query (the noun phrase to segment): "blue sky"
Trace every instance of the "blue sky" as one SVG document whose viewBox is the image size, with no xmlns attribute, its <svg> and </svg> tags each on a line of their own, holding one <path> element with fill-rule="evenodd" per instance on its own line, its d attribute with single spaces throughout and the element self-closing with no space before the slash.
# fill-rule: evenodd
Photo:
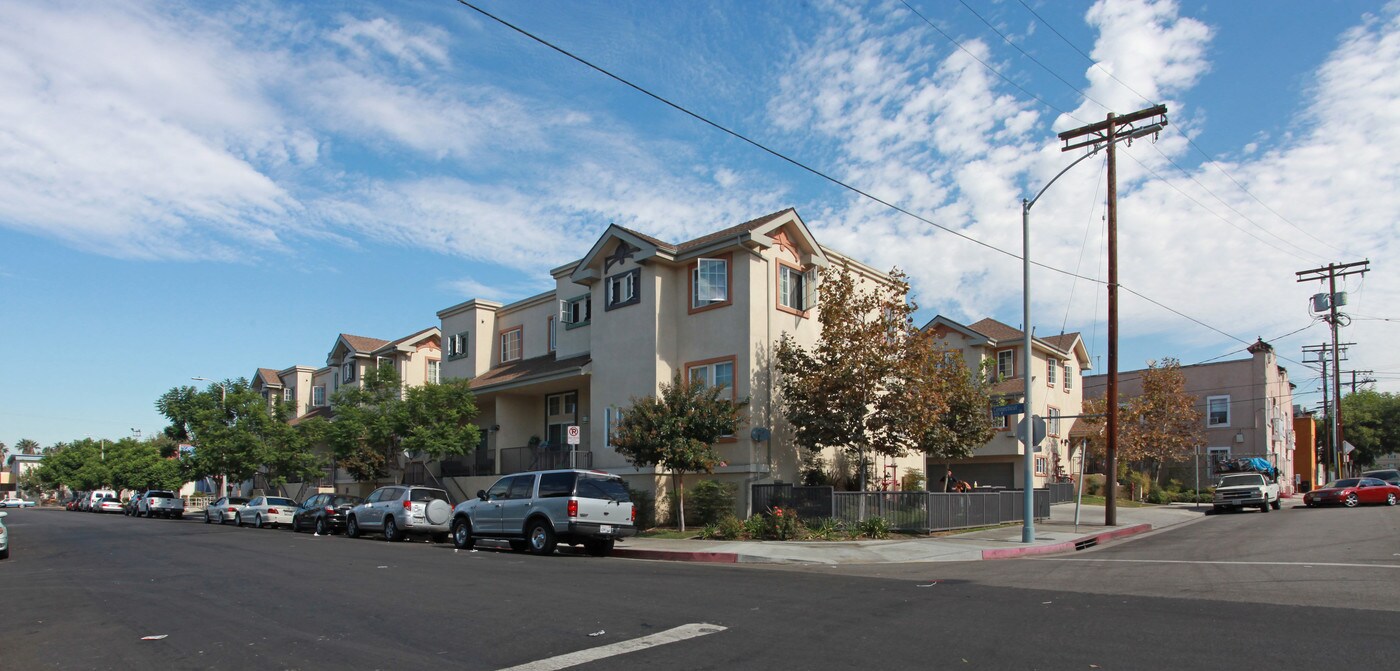
<svg viewBox="0 0 1400 671">
<path fill-rule="evenodd" d="M 409 3 L 5 3 L 0 10 L 0 321 L 15 358 L 0 393 L 0 441 L 114 437 L 162 428 L 153 399 L 192 376 L 240 378 L 261 366 L 320 365 L 338 332 L 392 339 L 436 323 L 435 311 L 472 297 L 512 300 L 546 289 L 547 269 L 579 256 L 611 221 L 676 242 L 792 205 L 821 241 L 879 267 L 900 266 L 912 275 L 922 320 L 940 313 L 968 322 L 988 315 L 1020 325 L 1020 262 L 891 211 L 703 125 L 449 0 Z M 1305 404 L 1317 403 L 1316 374 L 1299 365 L 1301 345 L 1322 343 L 1327 329 L 1312 321 L 1294 271 L 1369 257 L 1373 272 L 1351 280 L 1351 368 L 1376 370 L 1382 390 L 1400 387 L 1400 356 L 1390 352 L 1399 285 L 1394 262 L 1400 189 L 1400 5 L 1378 1 L 1238 2 L 972 0 L 847 3 L 507 3 L 482 0 L 481 7 L 652 91 L 805 163 L 992 246 L 1020 254 L 1019 203 L 1075 157 L 1059 152 L 1055 132 L 1159 102 L 1169 105 L 1171 125 L 1161 138 L 1125 149 L 1119 163 L 1122 284 L 1216 330 L 1126 294 L 1122 300 L 1123 369 L 1171 355 L 1189 364 L 1240 349 L 1245 341 L 1304 330 L 1276 341 Z M 1032 257 L 1056 268 L 1102 279 L 1102 162 L 1095 157 L 1073 170 L 1035 207 Z M 1105 346 L 1103 286 L 1038 269 L 1033 319 L 1040 334 L 1083 330 L 1097 364 Z"/>
</svg>

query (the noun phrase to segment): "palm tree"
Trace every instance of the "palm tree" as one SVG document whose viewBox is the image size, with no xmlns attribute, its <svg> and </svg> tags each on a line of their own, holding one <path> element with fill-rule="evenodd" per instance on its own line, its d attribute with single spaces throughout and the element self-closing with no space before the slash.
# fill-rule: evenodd
<svg viewBox="0 0 1400 671">
<path fill-rule="evenodd" d="M 21 439 L 14 446 L 19 454 L 30 455 L 34 455 L 39 454 L 40 446 L 36 441 L 29 439 Z"/>
</svg>

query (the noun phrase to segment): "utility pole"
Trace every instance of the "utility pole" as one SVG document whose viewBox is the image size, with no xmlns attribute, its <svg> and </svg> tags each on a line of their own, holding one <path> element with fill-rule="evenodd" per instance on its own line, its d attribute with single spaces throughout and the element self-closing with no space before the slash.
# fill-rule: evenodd
<svg viewBox="0 0 1400 671">
<path fill-rule="evenodd" d="M 1323 388 L 1323 413 L 1328 422 L 1329 428 L 1326 435 L 1325 446 L 1326 464 L 1333 469 L 1335 477 L 1340 477 L 1339 457 L 1340 443 L 1333 441 L 1336 437 L 1331 429 L 1335 416 L 1332 410 L 1334 406 L 1331 391 L 1333 387 L 1329 373 L 1333 358 L 1333 346 L 1327 342 L 1319 345 L 1304 346 L 1302 350 L 1305 355 L 1312 354 L 1317 358 L 1304 363 L 1318 363 L 1321 368 L 1321 377 Z M 1348 361 L 1346 348 L 1356 343 L 1338 343 L 1337 347 L 1340 351 L 1336 356 L 1336 361 Z"/>
<path fill-rule="evenodd" d="M 1083 146 L 1107 143 L 1107 169 L 1108 327 L 1108 361 L 1106 399 L 1106 431 L 1105 526 L 1116 526 L 1116 466 L 1118 410 L 1118 343 L 1117 210 L 1116 145 L 1121 129 L 1128 140 L 1150 132 L 1155 133 L 1167 124 L 1166 105 L 1157 105 L 1120 116 L 1109 113 L 1105 121 L 1062 132 L 1058 136 L 1065 144 L 1061 151 L 1068 151 Z M 1087 139 L 1071 145 L 1070 140 L 1086 136 Z"/>
<path fill-rule="evenodd" d="M 1325 303 L 1320 301 L 1322 294 L 1315 295 L 1312 300 L 1313 311 L 1327 310 L 1328 314 L 1324 317 L 1330 325 L 1332 345 L 1332 388 L 1334 412 L 1332 416 L 1332 425 L 1331 430 L 1334 450 L 1338 456 L 1342 448 L 1344 423 L 1342 418 L 1340 368 L 1338 339 L 1339 319 L 1346 316 L 1338 312 L 1338 307 L 1345 304 L 1345 293 L 1338 294 L 1336 287 L 1336 278 L 1357 274 L 1363 274 L 1369 271 L 1369 260 L 1344 264 L 1330 263 L 1326 266 L 1297 272 L 1297 282 L 1328 280 L 1328 288 Z M 1341 462 L 1337 459 L 1336 464 L 1339 477 L 1341 470 Z"/>
<path fill-rule="evenodd" d="M 1375 378 L 1365 377 L 1358 381 L 1357 375 L 1369 376 L 1375 373 L 1371 370 L 1351 370 L 1341 372 L 1350 375 L 1350 385 L 1352 394 L 1357 393 L 1357 384 L 1372 384 L 1376 382 Z"/>
</svg>

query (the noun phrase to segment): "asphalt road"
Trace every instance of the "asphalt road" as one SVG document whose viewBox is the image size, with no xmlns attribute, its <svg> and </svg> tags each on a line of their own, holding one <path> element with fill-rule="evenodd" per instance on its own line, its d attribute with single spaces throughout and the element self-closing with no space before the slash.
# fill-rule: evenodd
<svg viewBox="0 0 1400 671">
<path fill-rule="evenodd" d="M 1392 667 L 1400 629 L 1398 509 L 1300 510 L 1217 516 L 1151 537 L 1054 559 L 791 570 L 568 556 L 542 558 L 503 551 L 455 552 L 450 546 L 351 539 L 48 510 L 11 511 L 14 554 L 0 566 L 0 669 L 436 669 L 566 668 L 555 657 L 576 653 L 595 660 L 572 668 L 762 669 L 913 668 L 1047 669 L 1199 669 L 1321 666 Z"/>
</svg>

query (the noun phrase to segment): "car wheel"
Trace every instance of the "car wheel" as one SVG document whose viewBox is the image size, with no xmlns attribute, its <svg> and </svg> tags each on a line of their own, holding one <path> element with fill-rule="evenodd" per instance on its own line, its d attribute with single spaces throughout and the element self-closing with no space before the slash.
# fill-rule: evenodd
<svg viewBox="0 0 1400 671">
<path fill-rule="evenodd" d="M 1264 504 L 1260 504 L 1259 508 L 1261 512 L 1266 513 L 1270 512 L 1270 506 L 1267 501 Z"/>
<path fill-rule="evenodd" d="M 1393 506 L 1397 505 L 1397 496 L 1393 493 L 1389 493 L 1387 496 L 1387 500 L 1386 502 L 1388 506 Z"/>
<path fill-rule="evenodd" d="M 347 519 L 346 528 L 346 535 L 350 538 L 358 538 L 360 535 L 360 529 L 355 517 L 352 516 Z"/>
<path fill-rule="evenodd" d="M 265 527 L 261 514 L 256 514 L 254 524 L 255 528 L 260 529 L 266 528 Z"/>
<path fill-rule="evenodd" d="M 219 515 L 219 525 L 226 525 L 227 522 L 226 513 L 225 511 L 221 511 Z"/>
<path fill-rule="evenodd" d="M 398 542 L 403 540 L 403 536 L 399 531 L 393 517 L 388 517 L 385 522 L 384 529 L 384 537 L 387 542 Z"/>
<path fill-rule="evenodd" d="M 1346 507 L 1356 507 L 1359 503 L 1359 499 L 1355 493 L 1349 493 L 1345 498 L 1343 502 Z"/>
<path fill-rule="evenodd" d="M 329 535 L 329 531 L 328 526 L 324 517 L 316 518 L 314 529 L 317 535 Z"/>
<path fill-rule="evenodd" d="M 236 527 L 242 527 L 243 523 L 241 519 L 241 513 L 235 513 L 235 523 Z"/>
<path fill-rule="evenodd" d="M 9 555 L 9 549 L 8 547 L 4 550 L 0 551 L 0 560 L 8 559 Z"/>
<path fill-rule="evenodd" d="M 1270 504 L 1273 510 L 1281 510 L 1281 500 L 1277 499 Z"/>
<path fill-rule="evenodd" d="M 211 518 L 208 511 L 206 510 L 203 517 L 204 517 L 204 523 L 207 524 L 211 524 L 212 522 Z"/>
<path fill-rule="evenodd" d="M 599 540 L 591 540 L 585 543 L 585 548 L 590 555 L 597 557 L 605 557 L 609 555 L 614 548 L 615 542 L 613 539 L 601 539 Z"/>
<path fill-rule="evenodd" d="M 470 523 L 465 517 L 455 520 L 451 532 L 452 542 L 457 549 L 470 549 L 474 547 L 475 543 L 475 539 L 472 534 Z"/>
<path fill-rule="evenodd" d="M 551 525 L 545 519 L 536 519 L 531 522 L 528 528 L 527 538 L 530 552 L 539 555 L 551 555 L 555 550 L 557 542 Z"/>
</svg>

